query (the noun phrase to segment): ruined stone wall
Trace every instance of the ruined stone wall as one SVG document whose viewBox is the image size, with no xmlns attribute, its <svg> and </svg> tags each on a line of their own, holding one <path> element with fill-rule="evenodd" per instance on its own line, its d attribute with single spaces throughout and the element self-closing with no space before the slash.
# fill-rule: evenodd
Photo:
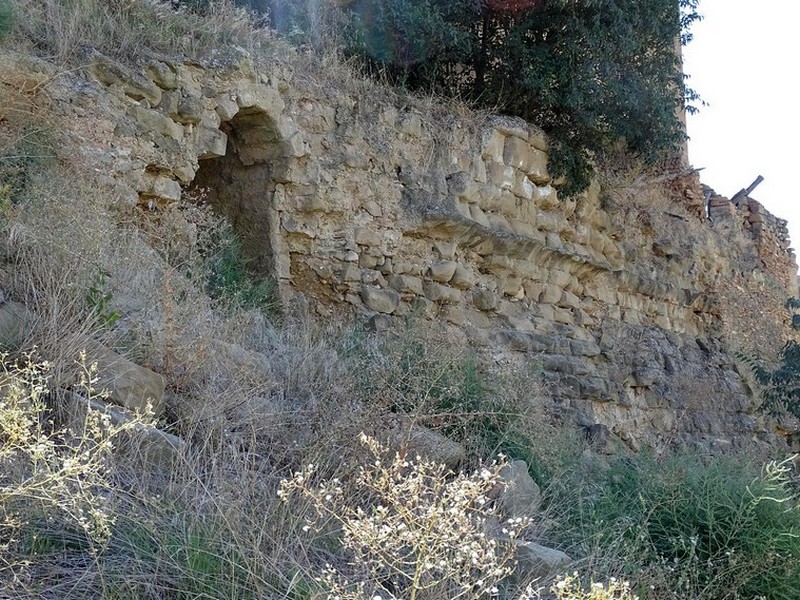
<svg viewBox="0 0 800 600">
<path fill-rule="evenodd" d="M 55 106 L 67 119 L 80 155 L 119 188 L 120 202 L 141 203 L 156 211 L 164 204 L 203 194 L 233 221 L 262 271 L 276 278 L 284 303 L 302 295 L 322 318 L 350 311 L 383 327 L 394 317 L 415 313 L 448 324 L 457 339 L 465 340 L 499 362 L 537 361 L 559 409 L 583 426 L 607 428 L 632 446 L 680 442 L 722 448 L 772 442 L 772 434 L 753 410 L 753 400 L 724 341 L 732 326 L 721 315 L 719 289 L 743 272 L 760 268 L 784 284 L 795 259 L 757 218 L 764 210 L 749 208 L 750 238 L 735 222 L 723 233 L 712 228 L 691 204 L 702 197 L 697 182 L 683 177 L 653 186 L 613 181 L 594 185 L 579 198 L 561 199 L 547 169 L 547 140 L 537 127 L 518 120 L 471 113 L 459 115 L 416 101 L 400 99 L 366 82 L 346 88 L 295 73 L 291 64 L 279 63 L 255 68 L 247 56 L 233 52 L 202 65 L 162 60 L 132 72 L 97 55 L 87 78 L 61 76 L 50 86 Z M 772 258 L 759 265 L 751 260 L 768 252 Z"/>
<path fill-rule="evenodd" d="M 733 229 L 747 232 L 754 244 L 754 248 L 761 263 L 762 268 L 781 283 L 788 291 L 796 288 L 796 276 L 793 269 L 796 264 L 796 256 L 789 239 L 788 224 L 786 220 L 778 218 L 765 209 L 761 203 L 742 192 L 731 200 L 715 193 L 712 189 L 706 188 L 705 192 L 708 196 L 708 217 L 712 226 L 719 230 Z"/>
</svg>

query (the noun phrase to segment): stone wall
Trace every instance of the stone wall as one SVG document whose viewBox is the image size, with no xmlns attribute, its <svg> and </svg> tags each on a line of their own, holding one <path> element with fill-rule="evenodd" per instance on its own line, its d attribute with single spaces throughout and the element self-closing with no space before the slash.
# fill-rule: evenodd
<svg viewBox="0 0 800 600">
<path fill-rule="evenodd" d="M 132 71 L 96 55 L 88 78 L 64 75 L 49 86 L 56 110 L 66 117 L 80 156 L 118 188 L 121 202 L 144 204 L 156 212 L 165 204 L 202 194 L 231 219 L 263 273 L 275 277 L 284 303 L 303 297 L 323 319 L 346 311 L 370 320 L 377 329 L 411 313 L 448 324 L 458 341 L 465 340 L 496 362 L 537 361 L 558 408 L 586 428 L 607 428 L 633 447 L 681 442 L 721 449 L 773 442 L 773 435 L 753 410 L 753 398 L 728 351 L 726 332 L 732 331 L 719 306 L 723 285 L 757 268 L 786 288 L 796 269 L 793 256 L 759 204 L 730 211 L 730 226 L 723 232 L 709 226 L 696 204 L 703 198 L 695 177 L 680 175 L 652 184 L 614 181 L 594 185 L 580 197 L 563 200 L 547 170 L 547 139 L 537 127 L 519 120 L 468 113 L 460 115 L 419 101 L 398 98 L 367 82 L 337 87 L 334 76 L 300 74 L 284 61 L 255 68 L 247 55 L 232 53 L 201 64 L 159 60 Z M 712 203 L 712 223 L 721 205 Z"/>
<path fill-rule="evenodd" d="M 771 274 L 788 290 L 796 290 L 796 277 L 794 268 L 796 264 L 796 256 L 789 239 L 788 222 L 771 214 L 759 202 L 748 195 L 744 190 L 731 199 L 719 195 L 707 186 L 704 191 L 708 198 L 708 217 L 712 226 L 719 230 L 733 229 L 746 232 L 752 240 L 763 269 Z M 797 296 L 796 292 L 790 295 Z"/>
</svg>

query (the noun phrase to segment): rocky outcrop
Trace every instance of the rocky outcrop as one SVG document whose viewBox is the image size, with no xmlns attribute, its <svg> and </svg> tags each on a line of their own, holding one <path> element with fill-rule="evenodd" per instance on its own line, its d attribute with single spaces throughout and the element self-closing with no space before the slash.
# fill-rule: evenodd
<svg viewBox="0 0 800 600">
<path fill-rule="evenodd" d="M 785 271 L 796 264 L 782 237 L 778 222 L 748 200 L 747 228 L 733 217 L 728 228 L 708 224 L 697 178 L 682 172 L 646 187 L 639 182 L 596 184 L 578 198 L 562 198 L 548 170 L 547 139 L 536 126 L 516 119 L 467 114 L 462 117 L 391 98 L 387 93 L 335 87 L 331 79 L 300 76 L 283 63 L 256 66 L 244 52 L 231 50 L 202 64 L 162 59 L 131 70 L 95 55 L 88 80 L 69 74 L 54 80 L 47 89 L 80 155 L 118 189 L 120 202 L 145 205 L 156 214 L 163 205 L 201 196 L 227 215 L 245 239 L 246 251 L 264 273 L 275 278 L 284 303 L 302 294 L 323 318 L 349 311 L 385 325 L 385 319 L 416 314 L 448 324 L 454 336 L 482 349 L 498 363 L 538 361 L 559 409 L 587 428 L 603 426 L 633 447 L 681 442 L 721 448 L 771 442 L 771 433 L 753 412 L 752 398 L 730 353 L 739 323 L 723 305 L 724 293 L 757 274 L 787 297 L 797 284 Z"/>
</svg>

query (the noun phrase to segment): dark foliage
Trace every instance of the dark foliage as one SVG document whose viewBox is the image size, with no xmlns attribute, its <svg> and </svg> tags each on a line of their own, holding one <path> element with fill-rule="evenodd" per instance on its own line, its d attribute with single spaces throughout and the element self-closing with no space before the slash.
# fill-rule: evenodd
<svg viewBox="0 0 800 600">
<path fill-rule="evenodd" d="M 762 398 L 764 410 L 773 415 L 778 415 L 785 411 L 800 418 L 800 343 L 794 340 L 789 340 L 782 348 L 778 357 L 780 362 L 777 368 L 771 370 L 763 365 L 760 360 L 752 356 L 740 355 L 739 358 L 745 362 L 751 370 L 759 383 L 763 386 Z M 800 330 L 800 314 L 795 313 L 800 307 L 800 299 L 794 298 L 789 298 L 786 303 L 786 308 L 791 311 L 791 325 L 794 330 Z"/>
</svg>

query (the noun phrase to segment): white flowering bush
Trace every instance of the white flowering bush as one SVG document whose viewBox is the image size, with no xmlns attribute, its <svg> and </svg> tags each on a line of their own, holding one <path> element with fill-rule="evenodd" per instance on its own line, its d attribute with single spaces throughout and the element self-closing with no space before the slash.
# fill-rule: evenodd
<svg viewBox="0 0 800 600">
<path fill-rule="evenodd" d="M 559 578 L 557 582 L 550 587 L 551 591 L 557 600 L 638 600 L 638 597 L 631 592 L 629 582 L 611 577 L 607 583 L 593 582 L 585 590 L 577 573 Z"/>
<path fill-rule="evenodd" d="M 279 494 L 286 502 L 298 493 L 311 502 L 314 516 L 305 527 L 319 529 L 333 522 L 341 531 L 341 544 L 348 557 L 341 564 L 327 565 L 317 577 L 332 600 L 419 600 L 431 598 L 470 599 L 498 595 L 498 584 L 514 569 L 514 540 L 519 538 L 529 524 L 528 519 L 514 518 L 504 521 L 498 513 L 493 498 L 504 484 L 500 476 L 503 462 L 484 467 L 473 473 L 448 476 L 445 466 L 416 457 L 412 462 L 398 454 L 386 461 L 387 451 L 375 440 L 362 434 L 361 440 L 370 452 L 373 462 L 360 468 L 355 483 L 361 502 L 354 502 L 342 480 L 334 479 L 313 483 L 314 467 L 310 465 L 281 483 Z"/>
<path fill-rule="evenodd" d="M 106 500 L 111 487 L 109 459 L 115 438 L 123 432 L 143 422 L 132 419 L 129 423 L 114 425 L 104 411 L 91 409 L 91 400 L 99 396 L 93 389 L 96 366 L 84 367 L 82 377 L 77 387 L 85 404 L 78 413 L 80 418 L 70 427 L 58 427 L 52 419 L 52 409 L 47 405 L 49 363 L 28 360 L 20 364 L 9 364 L 6 355 L 0 354 L 0 527 L 4 533 L 0 552 L 19 542 L 21 533 L 32 527 L 31 521 L 49 522 L 49 529 L 70 528 L 83 532 L 90 542 L 102 544 L 110 538 L 114 515 Z M 35 532 L 28 532 L 35 538 Z"/>
</svg>

